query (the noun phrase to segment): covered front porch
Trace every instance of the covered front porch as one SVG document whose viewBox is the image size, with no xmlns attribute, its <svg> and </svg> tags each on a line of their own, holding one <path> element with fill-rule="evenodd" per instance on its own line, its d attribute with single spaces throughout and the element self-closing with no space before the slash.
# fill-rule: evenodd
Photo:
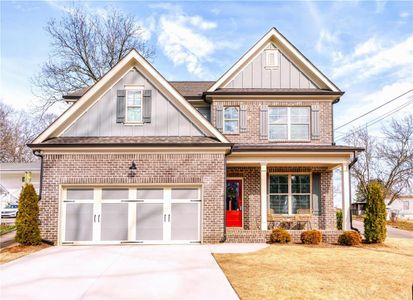
<svg viewBox="0 0 413 300">
<path fill-rule="evenodd" d="M 350 180 L 349 169 L 356 153 L 346 150 L 344 151 L 235 151 L 227 158 L 226 224 L 227 237 L 244 242 L 255 236 L 255 240 L 262 238 L 274 227 L 281 226 L 298 233 L 305 229 L 320 229 L 327 235 L 337 233 L 336 224 L 336 210 L 334 206 L 333 183 L 333 170 L 340 169 L 341 176 L 341 195 L 343 214 L 343 230 L 350 230 Z"/>
</svg>

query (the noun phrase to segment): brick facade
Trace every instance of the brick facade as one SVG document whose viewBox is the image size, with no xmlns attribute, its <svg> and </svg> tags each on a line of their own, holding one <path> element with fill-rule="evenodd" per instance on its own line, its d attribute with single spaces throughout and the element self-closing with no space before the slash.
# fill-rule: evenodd
<svg viewBox="0 0 413 300">
<path fill-rule="evenodd" d="M 260 105 L 277 106 L 287 106 L 291 107 L 296 106 L 302 106 L 309 107 L 312 105 L 319 105 L 320 111 L 320 139 L 312 140 L 304 144 L 325 144 L 331 145 L 333 141 L 332 128 L 332 103 L 328 101 L 307 100 L 303 101 L 295 100 L 263 100 L 229 101 L 218 99 L 214 99 L 211 105 L 211 123 L 215 126 L 216 105 L 229 106 L 239 106 L 242 104 L 247 106 L 247 131 L 239 134 L 230 134 L 225 136 L 233 143 L 252 144 L 263 144 L 274 143 L 270 141 L 260 139 L 260 135 L 259 131 L 260 127 Z"/>
<path fill-rule="evenodd" d="M 226 242 L 231 243 L 265 243 L 269 242 L 271 231 L 269 230 L 265 231 L 257 230 L 248 230 L 232 229 L 228 229 L 226 235 Z M 321 230 L 322 236 L 322 240 L 324 243 L 335 244 L 338 242 L 338 236 L 344 231 L 336 230 Z M 301 243 L 300 237 L 303 230 L 288 230 L 292 238 L 292 243 Z"/>
<path fill-rule="evenodd" d="M 244 190 L 243 198 L 244 204 L 243 209 L 244 229 L 249 230 L 256 230 L 260 228 L 261 213 L 260 178 L 260 167 L 227 167 L 227 177 L 232 177 L 243 178 Z M 333 194 L 333 190 L 332 171 L 322 167 L 268 167 L 268 173 L 282 173 L 286 172 L 291 173 L 302 173 L 321 172 L 321 211 L 319 216 L 314 215 L 312 221 L 312 229 L 334 230 L 336 221 Z"/>
<path fill-rule="evenodd" d="M 90 185 L 105 184 L 109 185 L 118 184 L 126 185 L 143 184 L 163 184 L 186 183 L 190 184 L 198 183 L 203 185 L 203 200 L 202 241 L 208 243 L 218 242 L 222 239 L 224 230 L 224 183 L 225 179 L 224 154 L 210 153 L 156 154 L 148 154 L 45 154 L 43 161 L 43 183 L 42 198 L 39 204 L 40 209 L 41 231 L 42 238 L 56 243 L 58 238 L 59 192 L 59 185 L 85 184 Z M 135 177 L 128 177 L 129 166 L 133 160 L 137 165 L 137 173 Z"/>
</svg>

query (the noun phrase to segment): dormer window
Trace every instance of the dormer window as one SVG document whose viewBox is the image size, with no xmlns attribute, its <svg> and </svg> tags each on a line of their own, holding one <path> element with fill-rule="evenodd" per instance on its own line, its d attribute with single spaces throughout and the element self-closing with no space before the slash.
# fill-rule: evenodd
<svg viewBox="0 0 413 300">
<path fill-rule="evenodd" d="M 239 133 L 239 108 L 237 107 L 225 107 L 224 110 L 224 133 L 229 134 L 235 134 Z"/>
<path fill-rule="evenodd" d="M 126 91 L 126 123 L 141 123 L 142 121 L 142 97 L 143 89 L 137 88 L 127 88 Z"/>
<path fill-rule="evenodd" d="M 275 68 L 279 67 L 279 51 L 276 49 L 269 49 L 265 51 L 266 56 L 266 60 L 265 67 L 268 68 Z"/>
</svg>

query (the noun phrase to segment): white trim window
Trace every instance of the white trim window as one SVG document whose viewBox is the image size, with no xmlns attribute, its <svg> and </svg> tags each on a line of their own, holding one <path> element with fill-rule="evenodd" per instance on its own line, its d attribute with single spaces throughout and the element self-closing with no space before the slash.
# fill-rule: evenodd
<svg viewBox="0 0 413 300">
<path fill-rule="evenodd" d="M 224 133 L 229 134 L 235 134 L 239 133 L 239 107 L 225 107 L 223 111 L 224 129 Z"/>
<path fill-rule="evenodd" d="M 269 177 L 269 206 L 271 214 L 279 214 L 292 215 L 297 214 L 298 209 L 311 209 L 311 174 L 271 174 Z"/>
<path fill-rule="evenodd" d="M 125 119 L 126 123 L 141 123 L 142 121 L 142 107 L 143 89 L 132 88 L 130 89 L 126 89 L 126 109 L 125 111 L 126 115 Z"/>
<path fill-rule="evenodd" d="M 409 205 L 409 201 L 403 201 L 403 210 L 408 211 L 410 209 Z"/>
<path fill-rule="evenodd" d="M 265 50 L 266 58 L 265 67 L 268 68 L 275 68 L 279 67 L 279 51 L 276 49 L 267 49 L 269 50 Z"/>
<path fill-rule="evenodd" d="M 308 141 L 310 138 L 310 107 L 270 107 L 268 115 L 268 134 L 269 140 L 276 141 L 281 141 L 285 140 L 292 141 Z"/>
</svg>

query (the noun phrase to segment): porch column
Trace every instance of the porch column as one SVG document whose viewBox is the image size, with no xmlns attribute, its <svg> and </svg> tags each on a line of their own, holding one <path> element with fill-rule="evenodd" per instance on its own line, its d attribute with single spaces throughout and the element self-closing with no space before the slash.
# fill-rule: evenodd
<svg viewBox="0 0 413 300">
<path fill-rule="evenodd" d="M 261 163 L 261 230 L 266 230 L 268 229 L 267 222 L 267 164 L 265 163 Z"/>
<path fill-rule="evenodd" d="M 343 226 L 343 230 L 350 230 L 350 183 L 349 172 L 349 168 L 348 164 L 342 164 L 341 169 L 342 194 L 342 204 Z"/>
</svg>

